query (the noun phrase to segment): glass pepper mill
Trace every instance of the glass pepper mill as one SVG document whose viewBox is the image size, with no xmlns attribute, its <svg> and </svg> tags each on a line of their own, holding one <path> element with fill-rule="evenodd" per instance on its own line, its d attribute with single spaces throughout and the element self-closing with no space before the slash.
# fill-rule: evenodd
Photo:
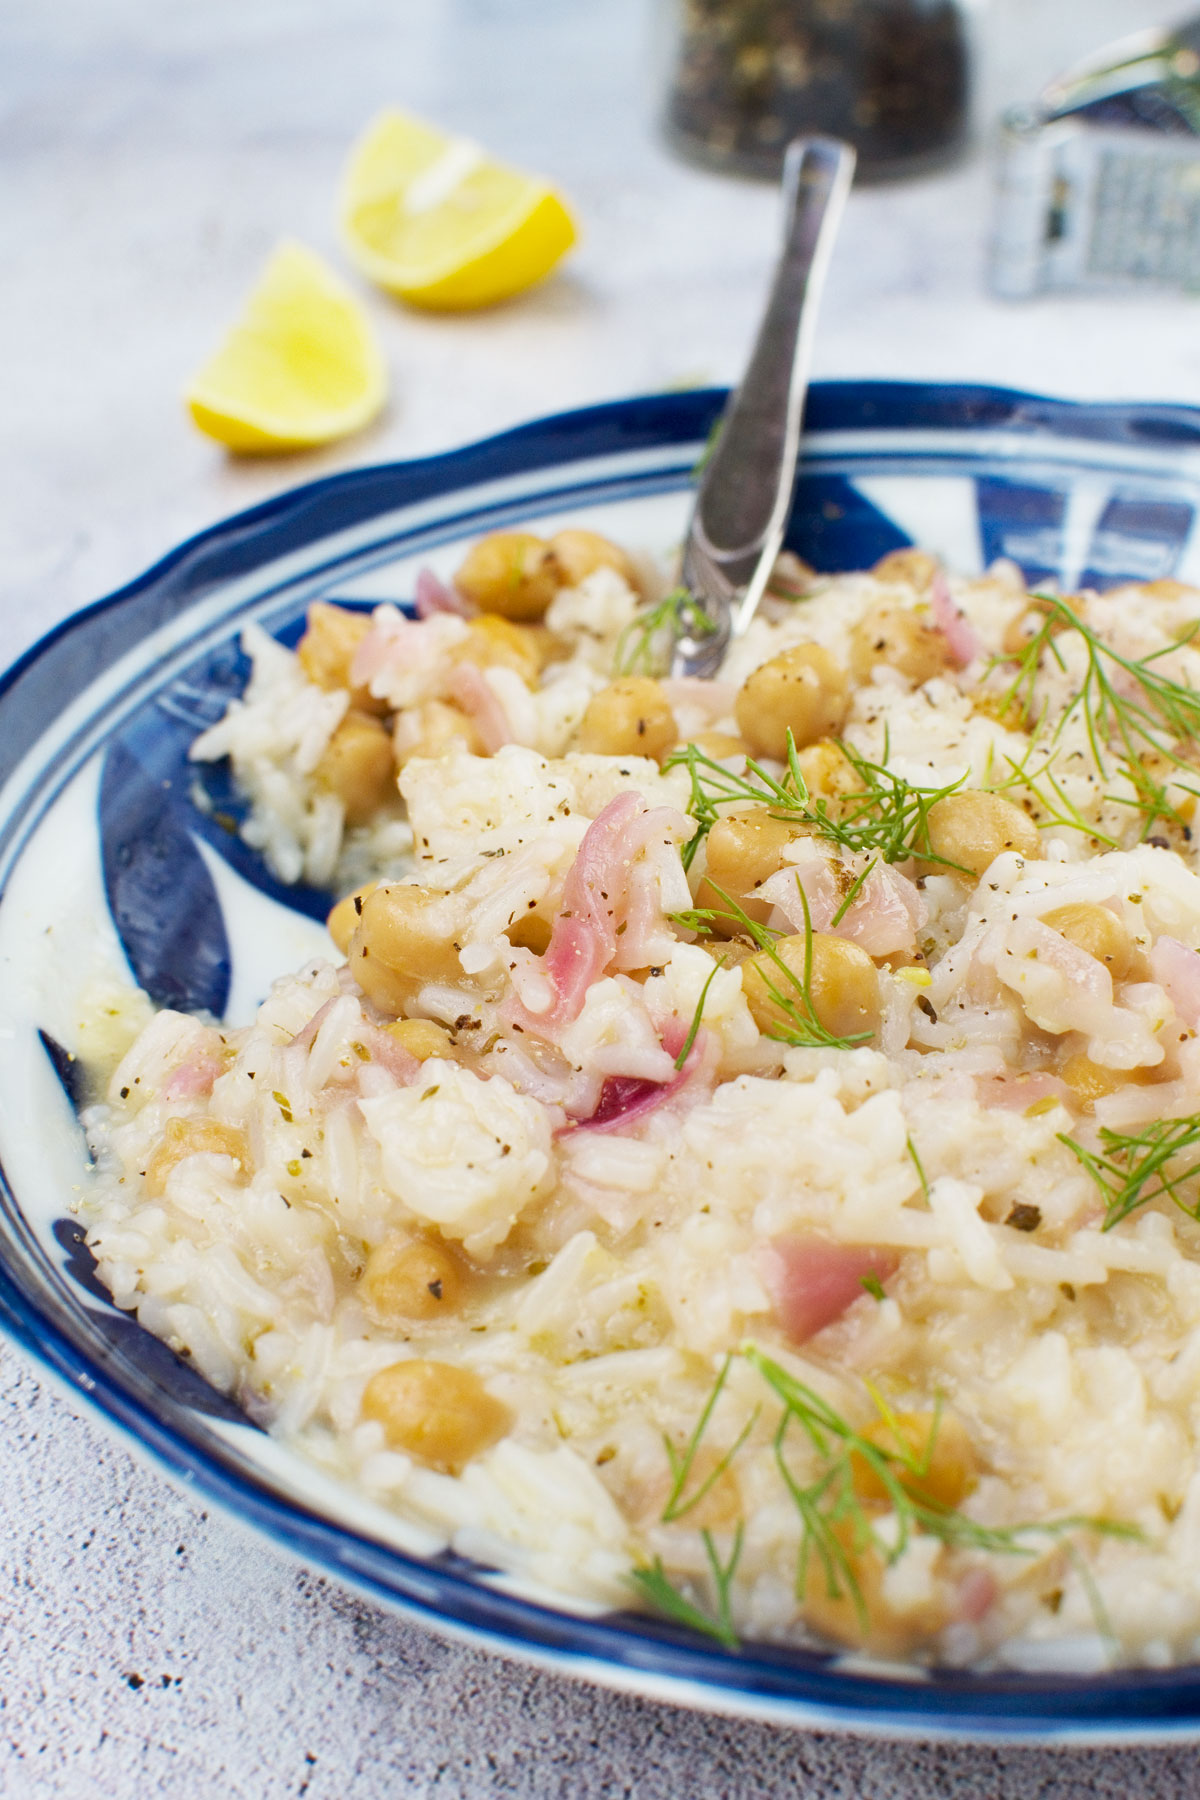
<svg viewBox="0 0 1200 1800">
<path fill-rule="evenodd" d="M 799 133 L 817 132 L 849 140 L 857 149 L 859 173 L 869 178 L 920 172 L 950 160 L 965 144 L 969 124 L 972 0 L 661 0 L 666 9 L 667 95 L 664 123 L 669 142 L 687 159 L 730 172 L 778 177 L 787 143 Z"/>
</svg>

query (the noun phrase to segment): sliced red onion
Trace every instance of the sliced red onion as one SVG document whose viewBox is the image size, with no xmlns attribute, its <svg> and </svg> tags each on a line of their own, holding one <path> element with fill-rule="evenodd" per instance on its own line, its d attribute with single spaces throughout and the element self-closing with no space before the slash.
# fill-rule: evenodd
<svg viewBox="0 0 1200 1800">
<path fill-rule="evenodd" d="M 954 601 L 943 570 L 937 569 L 930 588 L 930 603 L 935 623 L 946 640 L 951 660 L 957 668 L 964 668 L 981 653 L 982 646 L 976 633 Z"/>
<path fill-rule="evenodd" d="M 1200 955 L 1173 937 L 1163 936 L 1158 939 L 1150 953 L 1149 962 L 1153 977 L 1166 992 L 1179 1018 L 1193 1028 L 1200 1024 Z"/>
<path fill-rule="evenodd" d="M 418 1077 L 422 1065 L 420 1060 L 405 1049 L 401 1043 L 387 1031 L 373 1025 L 365 1019 L 355 1030 L 356 1039 L 368 1051 L 372 1064 L 385 1069 L 401 1087 L 409 1085 Z"/>
<path fill-rule="evenodd" d="M 975 1076 L 977 1097 L 983 1106 L 992 1109 L 1022 1111 L 1042 1100 L 1050 1098 L 1070 1102 L 1070 1090 L 1061 1079 L 1047 1072 L 1033 1072 L 1028 1074 L 1004 1076 Z"/>
<path fill-rule="evenodd" d="M 846 1245 L 810 1236 L 789 1236 L 774 1239 L 759 1251 L 758 1267 L 781 1328 L 794 1343 L 802 1344 L 842 1316 L 864 1292 L 863 1282 L 872 1278 L 882 1283 L 895 1273 L 900 1261 L 896 1252 L 878 1247 Z"/>
<path fill-rule="evenodd" d="M 515 740 L 512 726 L 501 700 L 481 669 L 473 663 L 463 661 L 453 668 L 447 684 L 450 696 L 472 720 L 484 748 L 490 755 Z"/>
<path fill-rule="evenodd" d="M 596 1111 L 587 1119 L 573 1122 L 572 1130 L 608 1131 L 623 1127 L 657 1107 L 667 1095 L 678 1086 L 678 1082 L 658 1083 L 636 1077 L 614 1076 L 604 1081 Z"/>
<path fill-rule="evenodd" d="M 291 1040 L 293 1047 L 303 1050 L 309 1049 L 315 1040 L 317 1034 L 337 999 L 342 996 L 338 996 L 325 1001 L 316 1011 L 309 1020 Z"/>
<path fill-rule="evenodd" d="M 438 613 L 449 613 L 465 618 L 474 616 L 474 610 L 456 590 L 444 583 L 429 568 L 425 567 L 418 571 L 415 582 L 414 603 L 418 617 L 424 619 Z"/>
<path fill-rule="evenodd" d="M 211 1093 L 214 1081 L 222 1071 L 223 1065 L 220 1059 L 206 1052 L 200 1052 L 191 1056 L 172 1071 L 164 1084 L 162 1092 L 165 1100 L 172 1102 L 203 1096 Z"/>
<path fill-rule="evenodd" d="M 999 1586 L 993 1574 L 987 1569 L 975 1568 L 966 1573 L 958 1587 L 956 1612 L 959 1618 L 966 1623 L 979 1624 L 999 1598 Z"/>
</svg>

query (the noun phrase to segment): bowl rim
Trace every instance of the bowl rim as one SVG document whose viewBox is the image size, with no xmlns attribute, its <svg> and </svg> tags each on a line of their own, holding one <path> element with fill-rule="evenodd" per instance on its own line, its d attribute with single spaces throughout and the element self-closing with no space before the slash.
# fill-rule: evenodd
<svg viewBox="0 0 1200 1800">
<path fill-rule="evenodd" d="M 450 1567 L 426 1563 L 325 1515 L 248 1470 L 209 1437 L 202 1444 L 173 1407 L 159 1406 L 75 1338 L 68 1309 L 56 1300 L 49 1283 L 21 1284 L 0 1241 L 0 1327 L 42 1370 L 190 1493 L 203 1492 L 228 1516 L 257 1528 L 279 1548 L 436 1631 L 652 1699 L 796 1726 L 876 1735 L 992 1742 L 1126 1745 L 1200 1738 L 1200 1666 L 1082 1676 L 937 1672 L 937 1678 L 848 1666 L 848 1659 L 794 1656 L 760 1644 L 729 1652 L 639 1614 L 588 1616 L 553 1609 Z M 300 484 L 190 535 L 130 582 L 60 620 L 0 675 L 0 710 L 53 649 L 124 605 L 159 594 L 170 616 L 238 573 L 276 560 L 282 546 L 304 549 L 331 535 L 330 514 L 351 504 L 354 522 L 476 485 L 500 468 L 508 476 L 577 462 L 645 444 L 701 443 L 725 399 L 725 389 L 632 397 L 555 414 L 432 456 L 367 465 Z M 1200 462 L 1200 410 L 1169 404 L 1056 400 L 1018 390 L 959 384 L 841 381 L 813 383 L 805 433 L 951 431 L 1013 434 L 1031 446 L 1054 439 L 1109 444 Z M 20 1202 L 0 1170 L 9 1218 L 20 1220 Z M 0 781 L 20 759 L 0 756 Z"/>
</svg>

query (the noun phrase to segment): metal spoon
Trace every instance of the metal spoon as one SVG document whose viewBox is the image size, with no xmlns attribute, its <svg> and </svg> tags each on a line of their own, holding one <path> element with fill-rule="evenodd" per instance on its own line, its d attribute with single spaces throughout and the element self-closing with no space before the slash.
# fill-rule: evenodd
<svg viewBox="0 0 1200 1800">
<path fill-rule="evenodd" d="M 852 181 L 856 154 L 848 144 L 821 137 L 802 137 L 790 144 L 784 165 L 785 239 L 757 339 L 742 382 L 727 404 L 714 449 L 701 481 L 683 550 L 682 580 L 710 622 L 712 630 L 692 629 L 677 639 L 671 662 L 672 675 L 712 676 L 733 638 L 743 633 L 757 609 L 783 542 L 792 500 L 817 311 L 834 241 Z"/>
</svg>

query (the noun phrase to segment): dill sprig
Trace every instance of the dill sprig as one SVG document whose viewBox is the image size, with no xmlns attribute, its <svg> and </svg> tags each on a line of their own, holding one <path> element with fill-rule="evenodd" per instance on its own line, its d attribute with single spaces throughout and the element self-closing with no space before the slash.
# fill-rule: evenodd
<svg viewBox="0 0 1200 1800">
<path fill-rule="evenodd" d="M 666 914 L 667 919 L 680 928 L 704 937 L 712 935 L 714 921 L 725 916 L 719 909 L 707 908 L 690 908 Z"/>
<path fill-rule="evenodd" d="M 734 1532 L 730 1553 L 725 1563 L 721 1562 L 713 1534 L 707 1529 L 701 1535 L 717 1598 L 716 1611 L 710 1612 L 692 1600 L 670 1579 L 659 1555 L 649 1567 L 632 1570 L 632 1579 L 652 1606 L 664 1616 L 714 1638 L 726 1648 L 737 1649 L 739 1639 L 733 1623 L 731 1597 L 733 1582 L 744 1544 L 744 1524 L 740 1521 Z"/>
<path fill-rule="evenodd" d="M 775 778 L 756 761 L 748 760 L 741 775 L 725 766 L 691 743 L 672 753 L 663 762 L 664 773 L 679 766 L 687 768 L 692 788 L 687 809 L 696 822 L 696 831 L 681 853 L 685 868 L 690 868 L 695 856 L 713 826 L 722 815 L 722 808 L 731 804 L 769 806 L 773 817 L 810 828 L 817 817 L 796 754 L 794 742 L 789 732 L 787 768 L 782 778 Z"/>
<path fill-rule="evenodd" d="M 1109 849 L 1119 849 L 1118 841 L 1105 833 L 1095 824 L 1090 822 L 1065 791 L 1060 775 L 1055 772 L 1055 755 L 1042 753 L 1033 742 L 1019 760 L 1005 754 L 1004 760 L 1010 769 L 1008 777 L 990 784 L 990 791 L 1003 794 L 1006 790 L 1023 789 L 1033 796 L 1042 815 L 1038 823 L 1043 826 L 1052 825 L 1074 830 Z M 1034 769 L 1029 765 L 1042 756 L 1040 767 Z"/>
<path fill-rule="evenodd" d="M 736 925 L 740 934 L 751 937 L 761 955 L 756 967 L 770 999 L 785 1019 L 763 1035 L 796 1047 L 848 1049 L 869 1041 L 874 1034 L 869 1031 L 846 1036 L 837 1036 L 820 1023 L 811 991 L 813 932 L 808 898 L 797 875 L 797 889 L 804 920 L 804 971 L 793 970 L 779 953 L 775 942 L 781 934 L 751 918 L 736 900 L 710 878 L 708 883 L 726 910 L 714 914 Z M 764 955 L 770 971 L 762 962 Z"/>
<path fill-rule="evenodd" d="M 837 910 L 830 921 L 830 929 L 835 930 L 855 902 L 869 877 L 877 866 L 879 860 L 877 856 L 867 863 L 847 889 Z"/>
<path fill-rule="evenodd" d="M 696 1005 L 690 1027 L 679 1053 L 674 1061 L 674 1066 L 677 1071 L 682 1072 L 693 1047 L 698 1034 L 708 993 L 716 976 L 727 960 L 723 956 L 714 966 L 705 981 Z"/>
<path fill-rule="evenodd" d="M 1194 1189 L 1190 1197 L 1184 1192 L 1185 1184 L 1200 1173 L 1200 1158 L 1181 1169 L 1168 1167 L 1174 1159 L 1200 1147 L 1200 1113 L 1186 1117 L 1156 1121 L 1140 1132 L 1125 1134 L 1103 1128 L 1099 1131 L 1101 1153 L 1092 1152 L 1065 1133 L 1058 1136 L 1094 1180 L 1104 1201 L 1106 1212 L 1103 1229 L 1107 1231 L 1137 1209 L 1166 1195 L 1190 1217 L 1200 1219 L 1200 1197 Z"/>
<path fill-rule="evenodd" d="M 739 1642 L 732 1622 L 731 1589 L 744 1542 L 744 1525 L 740 1520 L 735 1530 L 729 1556 L 722 1564 L 712 1532 L 706 1528 L 700 1532 L 717 1599 L 717 1609 L 711 1614 L 680 1591 L 667 1576 L 661 1557 L 656 1557 L 650 1568 L 635 1570 L 632 1576 L 650 1603 L 667 1616 L 711 1636 L 731 1649 Z M 734 1460 L 758 1419 L 760 1409 L 756 1408 L 732 1444 L 703 1479 L 689 1491 L 696 1458 L 728 1376 L 734 1357 L 728 1353 L 682 1454 L 665 1434 L 663 1440 L 673 1481 L 661 1517 L 666 1524 L 685 1516 L 706 1497 Z"/>
<path fill-rule="evenodd" d="M 890 1432 L 894 1447 L 882 1445 L 855 1428 L 831 1403 L 752 1344 L 737 1352 L 758 1372 L 782 1408 L 773 1440 L 774 1462 L 803 1525 L 795 1587 L 803 1598 L 814 1561 L 832 1598 L 849 1598 L 865 1636 L 871 1621 L 855 1563 L 871 1550 L 887 1565 L 896 1563 L 916 1534 L 932 1535 L 949 1548 L 1005 1555 L 1035 1556 L 1038 1537 L 1051 1540 L 1084 1531 L 1139 1542 L 1143 1535 L 1136 1526 L 1080 1515 L 1006 1527 L 983 1525 L 922 1489 L 933 1463 L 942 1412 L 936 1400 L 929 1432 L 921 1448 L 907 1448 L 900 1420 L 876 1390 L 868 1388 L 878 1416 Z M 669 1580 L 661 1556 L 634 1577 L 646 1597 L 666 1614 L 735 1648 L 738 1641 L 732 1627 L 731 1588 L 745 1538 L 741 1521 L 734 1530 L 730 1555 L 722 1565 L 711 1532 L 701 1533 L 718 1601 L 715 1611 L 707 1611 Z M 683 1453 L 668 1449 L 674 1483 L 661 1517 L 664 1524 L 678 1519 L 702 1498 L 730 1466 L 760 1417 L 758 1408 L 709 1475 L 685 1503 L 680 1503 L 733 1360 L 727 1356 Z M 879 1511 L 858 1496 L 855 1473 L 866 1467 L 883 1490 L 893 1524 L 886 1537 L 877 1530 Z M 801 1481 L 787 1458 L 787 1441 L 797 1431 L 821 1464 L 813 1480 Z"/>
<path fill-rule="evenodd" d="M 907 1152 L 915 1168 L 926 1204 L 930 1204 L 930 1185 L 924 1168 L 913 1139 L 910 1134 L 906 1140 Z"/>
<path fill-rule="evenodd" d="M 756 1408 L 731 1447 L 689 1495 L 687 1493 L 697 1455 L 732 1365 L 734 1353 L 728 1353 L 693 1431 L 682 1453 L 676 1451 L 669 1437 L 664 1434 L 663 1440 L 672 1476 L 672 1485 L 661 1516 L 665 1524 L 684 1516 L 700 1503 L 729 1467 L 757 1421 L 760 1409 Z"/>
<path fill-rule="evenodd" d="M 689 868 L 702 842 L 729 804 L 766 806 L 771 816 L 816 834 L 852 853 L 873 855 L 890 864 L 916 856 L 951 869 L 960 867 L 932 850 L 928 819 L 933 804 L 962 788 L 965 776 L 937 787 L 917 786 L 886 766 L 888 748 L 885 742 L 883 762 L 874 762 L 843 741 L 837 747 L 862 785 L 831 800 L 811 794 L 801 768 L 794 740 L 789 731 L 784 772 L 777 778 L 755 760 L 748 760 L 743 773 L 735 773 L 690 743 L 672 754 L 664 762 L 664 770 L 685 766 L 692 781 L 688 809 L 696 821 L 696 832 L 683 851 L 684 865 Z"/>
<path fill-rule="evenodd" d="M 717 628 L 702 606 L 685 586 L 679 586 L 657 603 L 639 612 L 620 633 L 614 655 L 614 675 L 619 676 L 663 674 L 669 666 L 671 650 L 682 635 L 710 636 Z"/>
<path fill-rule="evenodd" d="M 1001 709 L 1016 711 L 1038 744 L 1056 750 L 1069 720 L 1082 717 L 1090 750 L 1101 779 L 1123 776 L 1134 788 L 1134 798 L 1107 794 L 1109 800 L 1142 812 L 1145 833 L 1160 818 L 1183 826 L 1187 823 L 1152 768 L 1157 758 L 1195 778 L 1198 772 L 1185 750 L 1200 734 L 1200 692 L 1160 672 L 1153 664 L 1195 640 L 1196 628 L 1142 659 L 1127 658 L 1105 641 L 1059 597 L 1037 592 L 1033 597 L 1045 609 L 1044 623 L 1015 658 L 1002 657 L 999 662 L 1017 662 L 1016 672 L 1000 699 Z M 1080 686 L 1051 730 L 1034 714 L 1035 688 L 1045 655 L 1049 654 L 1065 674 L 1068 667 L 1058 640 L 1069 631 L 1083 643 L 1087 663 Z M 1200 798 L 1200 790 L 1168 777 L 1171 783 Z"/>
</svg>

